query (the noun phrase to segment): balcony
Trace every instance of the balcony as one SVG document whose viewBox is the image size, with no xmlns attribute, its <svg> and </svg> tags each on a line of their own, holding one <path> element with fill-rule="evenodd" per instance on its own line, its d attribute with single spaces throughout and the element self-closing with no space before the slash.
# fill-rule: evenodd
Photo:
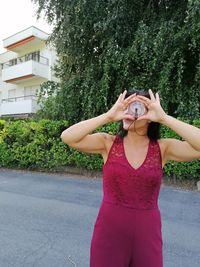
<svg viewBox="0 0 200 267">
<path fill-rule="evenodd" d="M 28 96 L 19 97 L 13 98 L 3 99 L 0 108 L 0 116 L 8 116 L 23 117 L 27 117 L 32 114 L 36 113 L 36 112 L 39 108 L 38 104 L 37 103 L 36 96 L 30 95 Z"/>
<path fill-rule="evenodd" d="M 31 79 L 38 80 L 38 82 L 48 81 L 49 77 L 49 61 L 47 58 L 43 57 L 38 54 L 31 53 L 26 55 L 25 56 L 13 59 L 8 62 L 2 64 L 2 81 L 5 82 L 9 83 L 18 84 L 26 82 L 26 81 Z"/>
<path fill-rule="evenodd" d="M 45 42 L 48 38 L 49 34 L 48 34 L 37 28 L 33 26 L 30 27 L 11 36 L 3 40 L 3 47 L 7 49 L 8 50 L 18 53 L 19 53 L 23 52 L 25 48 L 28 49 L 30 49 L 35 46 L 40 45 L 45 43 Z"/>
</svg>

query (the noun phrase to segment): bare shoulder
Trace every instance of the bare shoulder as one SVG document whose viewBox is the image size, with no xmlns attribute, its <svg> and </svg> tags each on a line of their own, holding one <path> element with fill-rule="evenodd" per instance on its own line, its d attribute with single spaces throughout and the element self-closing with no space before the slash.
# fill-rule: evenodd
<svg viewBox="0 0 200 267">
<path fill-rule="evenodd" d="M 176 144 L 174 143 L 179 142 L 181 141 L 174 138 L 162 138 L 158 140 L 159 144 L 162 150 L 163 148 L 164 152 L 170 144 Z"/>
<path fill-rule="evenodd" d="M 162 164 L 164 168 L 164 164 L 165 165 L 167 161 L 166 156 L 166 151 L 168 144 L 168 138 L 161 138 L 157 140 L 160 147 L 161 154 L 162 160 Z"/>
<path fill-rule="evenodd" d="M 108 154 L 113 143 L 116 136 L 117 135 L 111 135 L 107 133 L 102 133 L 102 137 L 103 136 L 106 149 L 102 154 L 102 155 L 104 162 L 104 164 L 107 160 Z"/>
<path fill-rule="evenodd" d="M 107 133 L 103 132 L 100 132 L 101 136 L 107 141 L 113 138 L 114 140 L 115 136 L 116 135 L 111 135 Z"/>
<path fill-rule="evenodd" d="M 105 146 L 106 146 L 106 150 L 109 151 L 111 146 L 112 146 L 112 144 L 116 136 L 117 135 L 111 135 L 107 133 L 101 133 L 103 138 L 104 138 Z"/>
<path fill-rule="evenodd" d="M 200 159 L 200 151 L 196 150 L 190 143 L 185 140 L 181 140 L 173 138 L 166 138 L 160 143 L 164 143 L 163 144 L 165 151 L 164 155 L 166 160 L 171 160 L 179 162 L 189 162 L 196 159 Z"/>
<path fill-rule="evenodd" d="M 166 148 L 168 143 L 166 138 L 162 138 L 157 140 L 160 146 L 160 149 L 164 152 Z"/>
</svg>

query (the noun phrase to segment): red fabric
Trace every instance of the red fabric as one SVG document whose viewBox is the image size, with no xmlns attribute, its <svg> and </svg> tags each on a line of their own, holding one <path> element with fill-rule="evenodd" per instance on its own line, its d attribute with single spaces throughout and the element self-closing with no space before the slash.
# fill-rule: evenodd
<svg viewBox="0 0 200 267">
<path fill-rule="evenodd" d="M 157 203 L 161 181 L 163 175 L 160 148 L 157 141 L 149 141 L 148 152 L 144 161 L 139 168 L 136 169 L 131 166 L 125 155 L 123 143 L 123 139 L 117 135 L 109 152 L 107 161 L 103 167 L 103 198 L 94 227 L 90 250 L 90 267 L 163 267 L 161 220 L 160 213 Z"/>
<path fill-rule="evenodd" d="M 157 204 L 158 197 L 163 174 L 162 166 L 160 149 L 159 145 L 157 141 L 150 140 L 147 154 L 145 159 L 141 166 L 136 169 L 131 166 L 126 157 L 124 149 L 123 140 L 118 134 L 115 139 L 109 152 L 108 158 L 106 162 L 103 167 L 103 181 L 104 201 L 134 208 L 143 209 L 153 209 L 158 207 Z"/>
</svg>

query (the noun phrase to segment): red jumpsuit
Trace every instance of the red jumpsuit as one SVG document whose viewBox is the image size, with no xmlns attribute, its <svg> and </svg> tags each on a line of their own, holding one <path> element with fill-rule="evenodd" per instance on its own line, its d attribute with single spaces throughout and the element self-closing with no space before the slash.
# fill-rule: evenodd
<svg viewBox="0 0 200 267">
<path fill-rule="evenodd" d="M 136 169 L 131 166 L 125 155 L 123 140 L 119 135 L 117 135 L 110 149 L 107 161 L 103 167 L 103 197 L 96 221 L 94 227 L 90 250 L 90 267 L 162 267 L 163 263 L 161 221 L 160 211 L 157 203 L 163 174 L 160 148 L 157 141 L 150 140 L 146 157 L 141 166 Z"/>
</svg>

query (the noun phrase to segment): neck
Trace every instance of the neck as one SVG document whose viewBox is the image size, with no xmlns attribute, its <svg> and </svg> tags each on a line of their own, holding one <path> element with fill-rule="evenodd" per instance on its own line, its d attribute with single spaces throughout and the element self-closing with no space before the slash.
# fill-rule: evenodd
<svg viewBox="0 0 200 267">
<path fill-rule="evenodd" d="M 127 141 L 132 144 L 141 144 L 148 143 L 149 139 L 150 138 L 146 135 L 141 135 L 146 133 L 138 133 L 140 134 L 139 136 L 136 132 L 128 131 L 128 133 L 126 137 Z"/>
</svg>

